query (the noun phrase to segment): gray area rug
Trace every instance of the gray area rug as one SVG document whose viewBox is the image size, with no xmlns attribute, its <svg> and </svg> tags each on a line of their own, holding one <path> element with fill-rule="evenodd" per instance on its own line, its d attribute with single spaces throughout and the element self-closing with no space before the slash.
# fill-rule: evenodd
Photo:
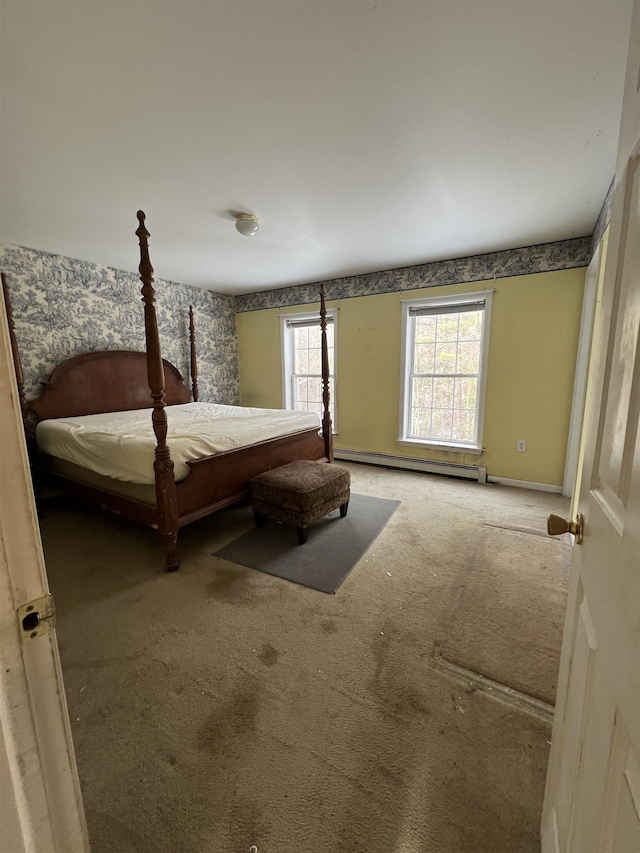
<svg viewBox="0 0 640 853">
<path fill-rule="evenodd" d="M 339 511 L 335 510 L 309 527 L 307 544 L 298 545 L 295 527 L 268 520 L 263 528 L 254 528 L 218 551 L 214 555 L 228 561 L 261 571 L 327 593 L 334 593 L 384 527 L 401 502 L 352 493 L 347 516 L 340 519 Z"/>
</svg>

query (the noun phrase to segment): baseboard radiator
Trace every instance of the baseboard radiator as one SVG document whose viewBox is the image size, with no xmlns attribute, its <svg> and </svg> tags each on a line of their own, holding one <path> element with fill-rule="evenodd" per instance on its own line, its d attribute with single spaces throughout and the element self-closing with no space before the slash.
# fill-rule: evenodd
<svg viewBox="0 0 640 853">
<path fill-rule="evenodd" d="M 381 466 L 428 473 L 433 473 L 485 483 L 487 482 L 487 472 L 485 467 L 444 462 L 431 461 L 422 459 L 389 455 L 371 452 L 334 449 L 334 456 L 336 460 L 352 461 Z"/>
</svg>

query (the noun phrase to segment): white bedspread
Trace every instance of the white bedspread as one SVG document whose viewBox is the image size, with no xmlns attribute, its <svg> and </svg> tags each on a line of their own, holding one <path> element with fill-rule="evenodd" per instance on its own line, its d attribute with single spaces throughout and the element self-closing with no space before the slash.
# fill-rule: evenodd
<svg viewBox="0 0 640 853">
<path fill-rule="evenodd" d="M 46 420 L 38 424 L 36 435 L 38 447 L 46 453 L 82 466 L 100 474 L 120 480 L 143 484 L 154 484 L 153 464 L 156 444 L 151 421 L 151 409 L 138 410 Z M 175 480 L 179 481 L 189 476 L 187 462 L 321 426 L 318 416 L 312 413 L 273 409 L 264 409 L 203 403 L 167 406 L 168 431 L 167 440 L 175 467 Z"/>
</svg>

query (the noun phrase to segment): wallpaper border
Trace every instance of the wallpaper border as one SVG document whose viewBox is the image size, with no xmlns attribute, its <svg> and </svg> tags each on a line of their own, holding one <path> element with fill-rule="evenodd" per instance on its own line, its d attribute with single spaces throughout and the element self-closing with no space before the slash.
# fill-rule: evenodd
<svg viewBox="0 0 640 853">
<path fill-rule="evenodd" d="M 610 222 L 615 178 L 611 183 L 606 195 L 591 238 L 591 254 L 593 255 L 606 229 Z"/>
<path fill-rule="evenodd" d="M 323 281 L 328 301 L 447 285 L 540 273 L 588 266 L 592 253 L 592 235 L 585 237 L 453 259 Z M 318 302 L 318 282 L 244 294 L 236 296 L 236 312 L 241 313 Z"/>
</svg>

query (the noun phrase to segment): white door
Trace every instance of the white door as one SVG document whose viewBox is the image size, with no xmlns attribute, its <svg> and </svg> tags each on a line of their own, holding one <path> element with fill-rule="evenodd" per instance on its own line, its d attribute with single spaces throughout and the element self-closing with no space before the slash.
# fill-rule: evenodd
<svg viewBox="0 0 640 853">
<path fill-rule="evenodd" d="M 49 593 L 27 461 L 22 423 L 9 341 L 4 302 L 0 297 L 0 712 L 0 853 L 85 853 L 89 850 L 54 630 L 49 632 L 45 608 L 40 605 L 24 616 L 29 631 L 25 642 L 17 609 Z M 35 613 L 43 617 L 39 623 Z"/>
<path fill-rule="evenodd" d="M 640 324 L 640 21 L 640 11 L 637 0 L 634 8 L 602 307 L 602 322 L 593 344 L 596 349 L 595 370 L 586 412 L 586 455 L 578 508 L 584 519 L 584 541 L 574 546 L 574 560 L 563 646 L 556 711 L 542 825 L 542 850 L 547 853 L 640 853 L 640 435 L 640 348 L 637 343 Z"/>
</svg>

